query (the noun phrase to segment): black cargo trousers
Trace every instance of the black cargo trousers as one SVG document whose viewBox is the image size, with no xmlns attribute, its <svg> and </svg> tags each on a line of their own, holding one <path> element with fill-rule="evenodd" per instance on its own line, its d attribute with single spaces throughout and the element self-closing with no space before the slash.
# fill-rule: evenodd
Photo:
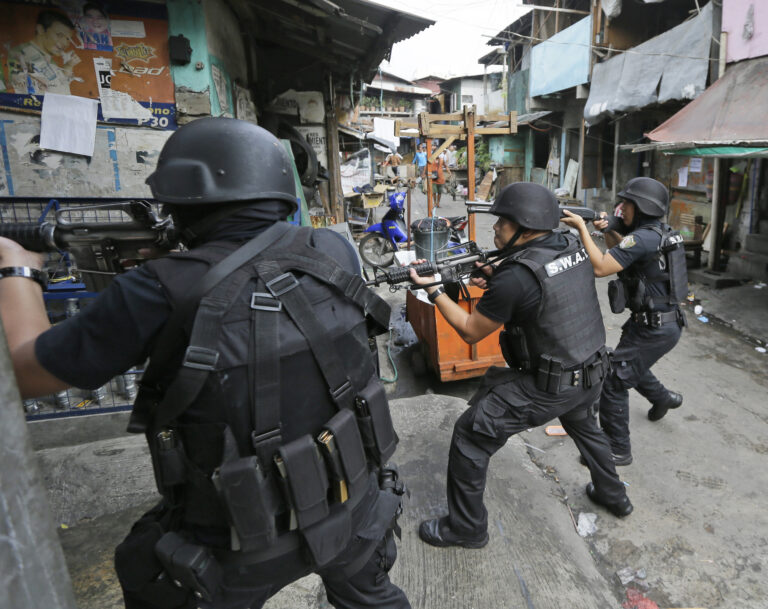
<svg viewBox="0 0 768 609">
<path fill-rule="evenodd" d="M 612 371 L 605 380 L 600 400 L 600 420 L 601 426 L 609 437 L 613 453 L 617 455 L 626 455 L 631 454 L 629 423 L 629 389 L 634 388 L 652 404 L 668 400 L 668 390 L 651 371 L 652 366 L 675 347 L 681 336 L 683 320 L 681 316 L 681 321 L 673 321 L 657 327 L 651 327 L 630 318 L 622 327 L 622 333 L 619 343 L 611 355 Z"/>
<path fill-rule="evenodd" d="M 384 609 L 410 609 L 410 605 L 403 591 L 390 581 L 388 574 L 396 559 L 397 553 L 393 532 L 389 530 L 361 569 L 349 578 L 334 579 L 333 568 L 329 568 L 326 575 L 321 575 L 329 603 L 337 609 L 379 608 Z M 180 604 L 168 605 L 149 602 L 138 598 L 128 591 L 123 590 L 126 609 L 259 609 L 282 588 L 299 578 L 311 574 L 309 570 L 290 574 L 275 572 L 275 584 L 257 586 L 251 583 L 247 567 L 225 571 L 223 577 L 224 581 L 213 605 L 186 593 Z M 290 570 L 290 565 L 283 565 L 284 569 Z"/>
<path fill-rule="evenodd" d="M 509 369 L 493 367 L 486 374 L 483 386 L 470 400 L 470 406 L 455 423 L 449 453 L 447 481 L 447 496 L 450 529 L 459 535 L 478 536 L 487 531 L 487 511 L 483 503 L 483 497 L 490 458 L 515 434 L 557 418 L 586 460 L 596 490 L 609 502 L 620 502 L 626 495 L 625 487 L 617 475 L 611 454 L 608 438 L 597 425 L 592 409 L 600 394 L 601 383 L 588 388 L 582 386 L 562 388 L 557 395 L 536 389 L 534 375 Z"/>
<path fill-rule="evenodd" d="M 404 592 L 391 581 L 388 574 L 395 562 L 397 553 L 394 537 L 396 507 L 400 505 L 400 497 L 388 491 L 382 491 L 375 485 L 368 490 L 368 496 L 353 512 L 353 537 L 339 556 L 319 570 L 309 566 L 306 560 L 306 550 L 299 544 L 289 552 L 255 564 L 238 558 L 238 553 L 213 550 L 221 567 L 221 575 L 212 601 L 201 598 L 188 589 L 173 584 L 156 557 L 155 545 L 167 523 L 168 511 L 162 502 L 136 522 L 127 537 L 116 549 L 115 564 L 123 591 L 126 609 L 259 609 L 272 596 L 288 584 L 315 571 L 322 578 L 329 603 L 337 609 L 411 609 L 410 604 Z M 205 531 L 183 533 L 185 538 L 201 538 Z"/>
</svg>

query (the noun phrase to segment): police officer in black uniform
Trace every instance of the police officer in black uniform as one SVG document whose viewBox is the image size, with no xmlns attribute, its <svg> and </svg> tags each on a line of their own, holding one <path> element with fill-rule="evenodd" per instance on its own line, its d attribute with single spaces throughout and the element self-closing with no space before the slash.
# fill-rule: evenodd
<svg viewBox="0 0 768 609">
<path fill-rule="evenodd" d="M 449 453 L 447 487 L 448 515 L 423 522 L 418 532 L 422 540 L 431 545 L 481 548 L 488 542 L 487 513 L 482 500 L 490 457 L 514 434 L 558 418 L 589 465 L 592 481 L 586 488 L 588 496 L 621 518 L 633 509 L 614 467 L 607 437 L 598 427 L 590 408 L 598 399 L 607 367 L 604 328 L 596 293 L 592 271 L 582 245 L 568 231 L 557 231 L 560 214 L 555 196 L 543 186 L 530 183 L 514 183 L 502 189 L 489 211 L 499 217 L 494 226 L 494 244 L 503 251 L 504 260 L 495 268 L 482 267 L 488 277 L 472 281 L 487 289 L 471 314 L 452 301 L 441 287 L 426 287 L 428 297 L 461 337 L 472 345 L 504 325 L 499 341 L 509 368 L 491 367 L 481 386 L 455 424 Z M 433 280 L 410 271 L 412 282 L 425 285 Z"/>
<path fill-rule="evenodd" d="M 283 221 L 298 208 L 290 159 L 279 140 L 260 127 L 235 119 L 205 118 L 183 127 L 170 137 L 148 182 L 156 199 L 165 203 L 190 250 L 154 260 L 117 277 L 93 304 L 71 319 L 50 328 L 41 296 L 41 257 L 6 239 L 0 239 L 0 310 L 22 396 L 44 395 L 71 386 L 94 389 L 149 358 L 128 429 L 146 433 L 162 502 L 138 522 L 116 552 L 116 567 L 128 609 L 173 608 L 256 609 L 287 583 L 314 571 L 321 574 L 330 603 L 337 608 L 410 608 L 406 595 L 390 581 L 387 573 L 397 557 L 392 534 L 403 488 L 394 469 L 386 465 L 397 441 L 371 356 L 367 325 L 380 329 L 388 323 L 388 306 L 364 287 L 354 249 L 332 231 L 295 227 Z"/>
<path fill-rule="evenodd" d="M 597 276 L 602 277 L 618 273 L 618 279 L 608 284 L 612 311 L 619 314 L 627 306 L 631 311 L 630 317 L 623 326 L 621 338 L 612 355 L 613 369 L 604 384 L 600 402 L 600 423 L 609 437 L 616 465 L 629 465 L 632 461 L 629 428 L 629 389 L 634 388 L 652 404 L 647 415 L 651 421 L 659 421 L 671 409 L 678 408 L 683 402 L 682 395 L 666 388 L 651 371 L 651 367 L 677 344 L 686 321 L 679 304 L 687 295 L 687 273 L 681 236 L 661 221 L 667 211 L 669 196 L 665 186 L 652 178 L 638 177 L 629 181 L 619 195 L 622 200 L 617 206 L 615 216 L 608 218 L 604 211 L 594 223 L 597 228 L 606 230 L 606 243 L 609 248 L 604 255 L 594 243 L 582 218 L 571 214 L 564 222 L 578 229 Z"/>
</svg>

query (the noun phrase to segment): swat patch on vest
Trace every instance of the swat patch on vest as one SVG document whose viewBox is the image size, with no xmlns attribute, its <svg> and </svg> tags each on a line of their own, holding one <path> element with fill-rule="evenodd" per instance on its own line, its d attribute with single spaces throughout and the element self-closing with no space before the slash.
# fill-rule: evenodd
<svg viewBox="0 0 768 609">
<path fill-rule="evenodd" d="M 548 276 L 551 277 L 576 266 L 588 261 L 589 257 L 585 249 L 583 248 L 572 254 L 557 259 L 545 265 L 545 270 Z"/>
<path fill-rule="evenodd" d="M 627 235 L 619 244 L 619 248 L 624 249 L 628 249 L 636 245 L 636 241 L 635 240 L 634 235 Z"/>
</svg>

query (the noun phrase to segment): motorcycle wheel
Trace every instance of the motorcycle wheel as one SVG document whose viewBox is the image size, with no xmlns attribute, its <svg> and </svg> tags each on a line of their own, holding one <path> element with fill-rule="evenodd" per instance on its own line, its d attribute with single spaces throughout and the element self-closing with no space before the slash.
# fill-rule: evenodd
<svg viewBox="0 0 768 609">
<path fill-rule="evenodd" d="M 369 233 L 362 238 L 359 245 L 359 250 L 362 260 L 367 264 L 373 267 L 389 267 L 394 261 L 394 257 L 395 249 L 391 242 L 379 233 Z"/>
</svg>

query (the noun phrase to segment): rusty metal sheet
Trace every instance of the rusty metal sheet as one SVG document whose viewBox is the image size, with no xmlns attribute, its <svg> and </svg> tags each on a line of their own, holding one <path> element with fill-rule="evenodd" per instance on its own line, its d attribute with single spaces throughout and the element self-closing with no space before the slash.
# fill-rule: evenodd
<svg viewBox="0 0 768 609">
<path fill-rule="evenodd" d="M 768 97 L 768 56 L 737 63 L 730 67 L 723 76 L 696 99 L 646 136 L 656 142 L 686 142 L 716 144 L 729 144 L 768 141 L 768 106 L 765 102 Z"/>
</svg>

